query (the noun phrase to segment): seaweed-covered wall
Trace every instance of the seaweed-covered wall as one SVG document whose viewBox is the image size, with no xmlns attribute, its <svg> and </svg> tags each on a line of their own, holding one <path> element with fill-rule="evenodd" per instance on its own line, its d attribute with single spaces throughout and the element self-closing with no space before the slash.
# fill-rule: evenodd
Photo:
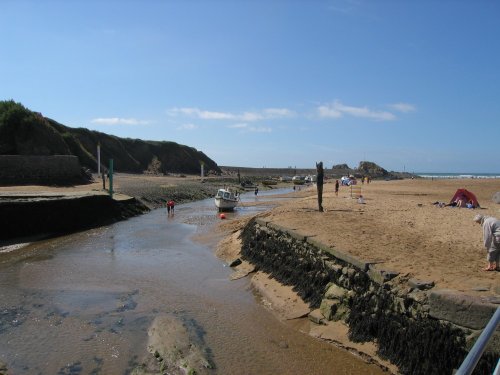
<svg viewBox="0 0 500 375">
<path fill-rule="evenodd" d="M 461 364 L 469 348 L 496 308 L 492 303 L 479 303 L 464 316 L 460 314 L 462 303 L 470 307 L 470 301 L 461 299 L 454 294 L 449 295 L 447 291 L 431 291 L 433 283 L 412 279 L 389 270 L 385 270 L 378 265 L 366 263 L 347 254 L 319 243 L 311 237 L 304 236 L 263 219 L 256 219 L 249 222 L 242 233 L 242 257 L 283 284 L 293 286 L 295 291 L 313 308 L 319 308 L 324 321 L 343 319 L 349 326 L 349 338 L 354 341 L 375 341 L 378 345 L 378 354 L 396 364 L 403 374 L 449 374 Z M 475 373 L 491 374 L 499 354 L 498 348 L 490 347 L 476 368 Z"/>
</svg>

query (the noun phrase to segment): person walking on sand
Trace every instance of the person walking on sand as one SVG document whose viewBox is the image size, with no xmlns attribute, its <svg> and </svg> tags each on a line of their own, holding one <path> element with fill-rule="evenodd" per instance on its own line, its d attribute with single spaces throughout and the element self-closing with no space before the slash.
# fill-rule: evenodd
<svg viewBox="0 0 500 375">
<path fill-rule="evenodd" d="M 174 214 L 175 202 L 173 200 L 169 200 L 167 203 L 167 213 L 170 214 L 170 213 Z"/>
<path fill-rule="evenodd" d="M 482 270 L 487 271 L 500 271 L 500 220 L 494 217 L 489 217 L 479 214 L 474 217 L 474 221 L 482 226 L 483 232 L 483 242 L 485 247 L 487 251 L 487 259 L 488 263 L 487 267 Z"/>
<path fill-rule="evenodd" d="M 323 164 L 321 160 L 319 163 L 316 163 L 317 175 L 316 183 L 317 187 L 318 201 L 319 212 L 323 212 L 322 200 L 323 186 L 324 175 Z"/>
<path fill-rule="evenodd" d="M 335 185 L 335 195 L 338 196 L 339 186 L 339 182 L 340 181 L 336 180 Z"/>
</svg>

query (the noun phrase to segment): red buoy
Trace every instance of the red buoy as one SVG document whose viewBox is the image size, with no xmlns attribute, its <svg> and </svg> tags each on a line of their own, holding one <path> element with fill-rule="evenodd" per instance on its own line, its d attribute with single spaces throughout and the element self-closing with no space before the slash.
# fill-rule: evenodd
<svg viewBox="0 0 500 375">
<path fill-rule="evenodd" d="M 220 219 L 225 219 L 226 217 L 224 213 L 222 213 L 218 216 L 220 216 Z"/>
</svg>

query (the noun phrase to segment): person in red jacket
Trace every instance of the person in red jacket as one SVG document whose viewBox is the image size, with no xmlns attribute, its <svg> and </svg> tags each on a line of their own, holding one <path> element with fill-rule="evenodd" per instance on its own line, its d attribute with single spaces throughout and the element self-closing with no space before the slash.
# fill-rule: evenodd
<svg viewBox="0 0 500 375">
<path fill-rule="evenodd" d="M 174 213 L 175 203 L 173 200 L 169 200 L 167 203 L 167 212 L 168 214 L 172 213 L 172 214 Z"/>
</svg>

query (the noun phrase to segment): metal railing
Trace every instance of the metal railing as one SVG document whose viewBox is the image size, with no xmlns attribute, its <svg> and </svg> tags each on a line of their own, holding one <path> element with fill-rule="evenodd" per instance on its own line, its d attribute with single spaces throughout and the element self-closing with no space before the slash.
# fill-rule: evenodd
<svg viewBox="0 0 500 375">
<path fill-rule="evenodd" d="M 481 357 L 491 337 L 494 333 L 496 329 L 500 322 L 500 307 L 498 307 L 490 320 L 477 340 L 462 363 L 460 367 L 454 375 L 470 375 L 476 367 L 477 363 Z M 499 361 L 493 373 L 495 375 L 500 375 L 500 361 Z"/>
</svg>

